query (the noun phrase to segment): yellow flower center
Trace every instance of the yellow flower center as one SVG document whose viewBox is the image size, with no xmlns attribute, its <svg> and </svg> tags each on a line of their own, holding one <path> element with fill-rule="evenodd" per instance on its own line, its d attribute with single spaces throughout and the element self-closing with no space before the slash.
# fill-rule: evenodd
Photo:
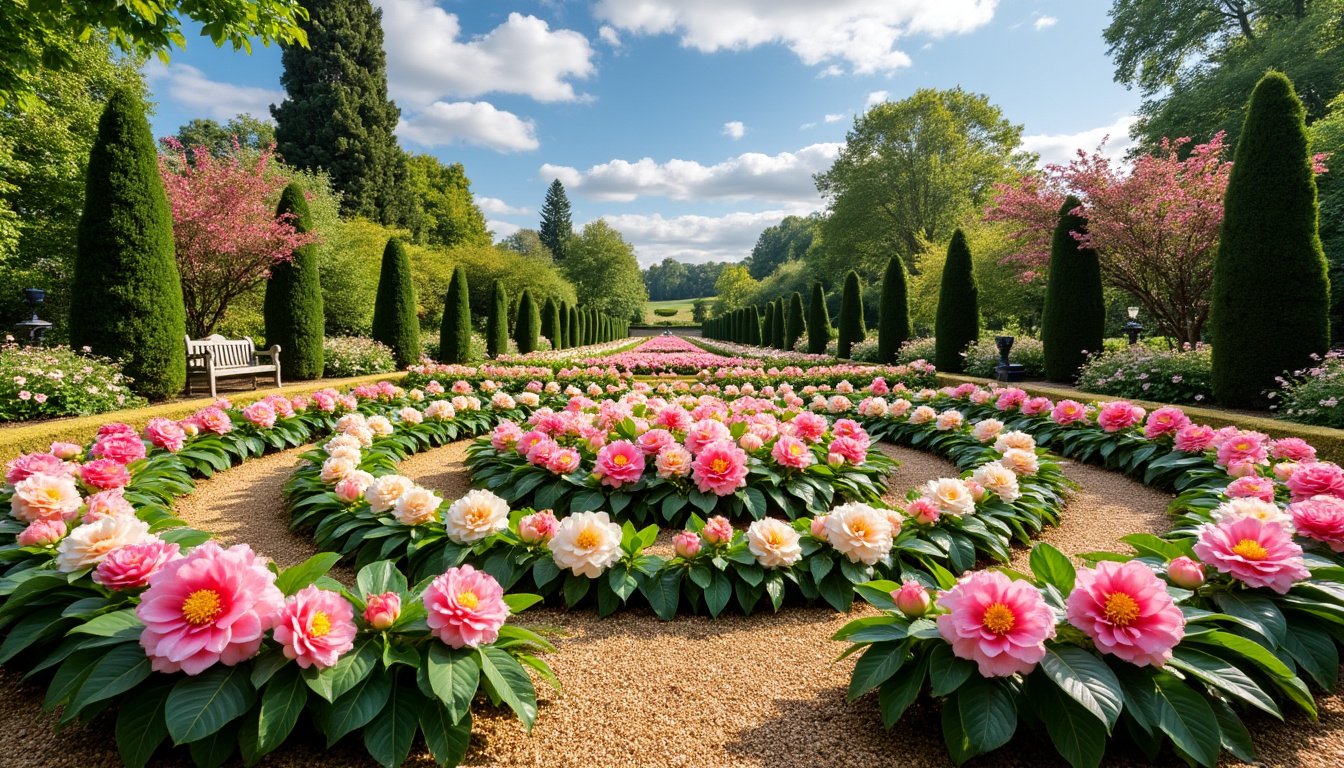
<svg viewBox="0 0 1344 768">
<path fill-rule="evenodd" d="M 781 547 L 784 543 L 784 537 L 780 531 L 772 529 L 766 532 L 763 538 L 765 542 L 772 547 Z"/>
<path fill-rule="evenodd" d="M 479 599 L 475 593 L 468 590 L 458 594 L 457 599 L 457 603 L 461 606 L 467 609 L 475 609 L 479 603 Z"/>
<path fill-rule="evenodd" d="M 628 463 L 628 458 L 624 455 L 617 454 L 613 459 L 613 463 L 618 466 L 623 466 Z"/>
<path fill-rule="evenodd" d="M 181 611 L 184 619 L 193 626 L 200 626 L 212 622 L 222 611 L 222 605 L 219 593 L 209 589 L 201 589 L 193 592 L 184 600 L 181 606 Z"/>
<path fill-rule="evenodd" d="M 1107 596 L 1103 612 L 1105 616 L 1111 623 L 1121 627 L 1125 627 L 1131 624 L 1140 614 L 1140 609 L 1138 604 L 1131 595 L 1123 592 L 1114 592 Z"/>
<path fill-rule="evenodd" d="M 728 466 L 727 460 L 719 458 L 721 459 L 714 459 L 711 463 L 711 469 L 715 472 L 722 472 L 726 470 Z"/>
<path fill-rule="evenodd" d="M 1242 539 L 1232 548 L 1232 552 L 1248 560 L 1260 561 L 1266 558 L 1268 554 L 1267 550 L 1257 541 L 1253 539 Z"/>
<path fill-rule="evenodd" d="M 990 605 L 985 611 L 982 622 L 984 627 L 994 634 L 1005 635 L 1013 629 L 1017 620 L 1012 609 L 1002 603 L 997 602 Z"/>
<path fill-rule="evenodd" d="M 851 531 L 856 537 L 865 538 L 869 535 L 870 531 L 867 521 L 857 520 L 850 524 Z"/>
<path fill-rule="evenodd" d="M 591 528 L 586 528 L 578 534 L 575 540 L 576 547 L 583 549 L 590 549 L 596 547 L 600 542 L 600 534 L 595 530 Z"/>
<path fill-rule="evenodd" d="M 327 635 L 331 630 L 331 623 L 329 617 L 325 612 L 318 611 L 314 613 L 311 621 L 309 634 L 313 637 L 321 637 Z"/>
<path fill-rule="evenodd" d="M 802 448 L 798 444 L 794 444 L 790 446 L 789 451 L 790 454 L 795 457 L 802 455 Z"/>
</svg>

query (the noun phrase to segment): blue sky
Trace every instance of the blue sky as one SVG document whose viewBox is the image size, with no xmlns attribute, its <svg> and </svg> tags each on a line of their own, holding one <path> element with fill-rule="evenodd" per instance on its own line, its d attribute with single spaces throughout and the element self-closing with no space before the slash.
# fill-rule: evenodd
<svg viewBox="0 0 1344 768">
<path fill-rule="evenodd" d="M 554 177 L 566 183 L 576 226 L 604 216 L 633 242 L 643 265 L 669 257 L 687 261 L 745 258 L 760 231 L 785 215 L 821 209 L 810 175 L 829 166 L 855 116 L 877 99 L 900 99 L 921 87 L 954 87 L 984 93 L 1026 131 L 1024 144 L 1048 161 L 1065 159 L 1077 147 L 1093 148 L 1108 133 L 1112 152 L 1122 152 L 1139 96 L 1115 83 L 1102 38 L 1107 3 L 1036 0 L 628 0 L 513 2 L 451 0 L 374 0 L 383 11 L 391 93 L 403 110 L 399 136 L 404 147 L 465 165 L 475 193 L 498 237 L 535 223 L 546 187 Z M 279 49 L 256 46 L 251 56 L 195 38 L 165 66 L 154 61 L 146 69 L 156 104 L 154 131 L 165 135 L 196 116 L 225 119 L 241 111 L 268 118 L 267 105 L 283 98 Z"/>
</svg>

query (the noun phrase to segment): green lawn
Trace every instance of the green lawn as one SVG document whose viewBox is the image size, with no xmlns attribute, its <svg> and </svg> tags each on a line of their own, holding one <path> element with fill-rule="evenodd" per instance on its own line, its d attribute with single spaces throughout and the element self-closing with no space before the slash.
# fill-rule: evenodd
<svg viewBox="0 0 1344 768">
<path fill-rule="evenodd" d="M 693 324 L 693 303 L 699 299 L 682 299 L 653 302 L 646 302 L 644 309 L 644 321 L 648 324 L 659 324 L 668 323 L 676 325 Z M 677 309 L 677 314 L 670 317 L 665 317 L 655 314 L 655 309 Z"/>
</svg>

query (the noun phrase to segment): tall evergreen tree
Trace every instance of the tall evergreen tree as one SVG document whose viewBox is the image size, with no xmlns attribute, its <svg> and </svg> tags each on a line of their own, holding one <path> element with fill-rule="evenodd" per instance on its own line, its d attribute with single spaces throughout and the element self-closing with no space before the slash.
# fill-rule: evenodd
<svg viewBox="0 0 1344 768">
<path fill-rule="evenodd" d="M 903 260 L 900 256 L 892 256 L 889 260 L 883 280 L 879 313 L 878 336 L 878 363 L 894 363 L 900 348 L 911 335 L 911 325 L 908 288 L 908 279 Z"/>
<path fill-rule="evenodd" d="M 128 89 L 113 92 L 98 123 L 98 133 L 89 157 L 84 208 L 79 222 L 72 291 L 69 331 L 72 347 L 90 347 L 94 353 L 123 360 L 125 373 L 132 378 L 135 391 L 158 400 L 181 391 L 186 381 L 185 313 L 174 247 L 172 216 L 158 168 L 157 153 L 140 97 Z"/>
<path fill-rule="evenodd" d="M 850 358 L 854 346 L 866 338 L 866 330 L 863 316 L 862 289 L 857 272 L 850 270 L 846 275 L 842 295 L 837 352 L 840 358 Z"/>
<path fill-rule="evenodd" d="M 295 250 L 290 261 L 275 264 L 266 285 L 263 309 L 267 344 L 281 346 L 281 367 L 284 378 L 298 380 L 316 379 L 322 376 L 324 368 L 324 331 L 325 323 L 316 244 L 307 244 Z M 297 232 L 309 232 L 313 225 L 302 186 L 294 181 L 283 190 L 277 209 L 277 217 L 288 216 Z"/>
<path fill-rule="evenodd" d="M 529 289 L 525 288 L 522 292 L 517 310 L 517 315 L 514 326 L 514 338 L 520 354 L 527 354 L 537 350 L 540 330 L 540 313 Z"/>
<path fill-rule="evenodd" d="M 459 265 L 454 270 L 447 291 L 440 333 L 439 361 L 450 364 L 465 363 L 471 358 L 471 333 L 472 329 L 467 272 L 463 266 Z"/>
<path fill-rule="evenodd" d="M 486 332 L 487 355 L 492 359 L 507 352 L 509 333 L 507 293 L 500 280 L 496 279 L 492 282 L 490 309 L 487 315 Z"/>
<path fill-rule="evenodd" d="M 556 178 L 548 188 L 541 213 L 539 236 L 542 242 L 551 252 L 556 262 L 564 262 L 566 241 L 573 235 L 570 206 L 563 184 Z"/>
<path fill-rule="evenodd" d="M 962 372 L 964 360 L 962 354 L 968 346 L 980 337 L 980 319 L 978 305 L 978 289 L 970 250 L 962 230 L 956 229 L 951 239 L 941 281 L 939 299 L 935 320 L 935 366 L 940 371 L 950 373 Z"/>
<path fill-rule="evenodd" d="M 746 343 L 753 346 L 761 346 L 761 320 L 758 308 L 753 305 L 745 310 L 746 322 Z"/>
<path fill-rule="evenodd" d="M 1073 383 L 1088 354 L 1101 351 L 1104 334 L 1105 306 L 1098 254 L 1094 250 L 1082 247 L 1072 233 L 1086 231 L 1087 219 L 1072 212 L 1081 204 L 1079 198 L 1068 196 L 1062 206 L 1053 236 L 1041 328 L 1045 372 L 1048 380 Z"/>
<path fill-rule="evenodd" d="M 773 336 L 775 319 L 773 302 L 768 302 L 762 315 L 761 338 L 761 342 L 762 346 L 770 346 Z"/>
<path fill-rule="evenodd" d="M 785 326 L 784 348 L 791 351 L 794 345 L 806 330 L 802 297 L 798 291 L 794 291 L 789 298 L 789 303 Z"/>
<path fill-rule="evenodd" d="M 1250 99 L 1225 197 L 1225 213 L 1214 268 L 1211 320 L 1214 396 L 1221 405 L 1232 407 L 1264 407 L 1267 403 L 1263 393 L 1275 386 L 1275 377 L 1309 366 L 1313 355 L 1325 354 L 1329 345 L 1329 290 L 1327 267 L 1319 237 L 1317 191 L 1304 124 L 1304 109 L 1286 75 L 1270 71 L 1257 84 Z"/>
<path fill-rule="evenodd" d="M 290 164 L 308 170 L 326 169 L 335 188 L 342 193 L 342 214 L 361 216 L 386 223 L 410 223 L 412 203 L 405 195 L 410 170 L 393 134 L 401 112 L 388 96 L 381 12 L 367 0 L 304 0 L 310 17 L 303 24 L 309 45 L 282 44 L 284 101 L 272 107 L 278 153 Z"/>
<path fill-rule="evenodd" d="M 568 334 L 567 328 L 569 319 L 567 302 L 562 300 L 557 304 L 558 320 L 559 322 L 557 332 L 559 348 L 563 349 L 569 345 L 567 340 Z"/>
<path fill-rule="evenodd" d="M 579 312 L 577 306 L 570 306 L 569 312 L 568 347 L 582 346 L 581 336 L 581 329 L 579 317 Z"/>
<path fill-rule="evenodd" d="M 773 347 L 780 349 L 785 349 L 785 344 L 787 321 L 785 304 L 785 300 L 781 297 L 774 302 L 774 308 L 776 320 L 773 337 L 771 341 Z"/>
<path fill-rule="evenodd" d="M 820 282 L 814 282 L 811 299 L 808 310 L 807 332 L 808 336 L 808 354 L 825 354 L 831 329 L 828 310 L 826 305 L 824 288 Z"/>
<path fill-rule="evenodd" d="M 388 242 L 384 252 L 372 319 L 372 338 L 391 348 L 399 369 L 417 363 L 421 355 L 417 303 L 408 254 L 404 244 L 399 238 L 393 237 Z"/>
<path fill-rule="evenodd" d="M 541 335 L 547 338 L 553 349 L 559 349 L 563 347 L 560 338 L 560 323 L 559 308 L 553 297 L 548 297 L 541 310 Z"/>
</svg>

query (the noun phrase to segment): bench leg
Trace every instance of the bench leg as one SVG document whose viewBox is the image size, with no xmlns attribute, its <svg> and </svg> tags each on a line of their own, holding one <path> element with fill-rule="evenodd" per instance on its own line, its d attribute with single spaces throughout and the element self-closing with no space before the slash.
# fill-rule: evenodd
<svg viewBox="0 0 1344 768">
<path fill-rule="evenodd" d="M 209 377 L 209 383 L 210 395 L 212 399 L 216 399 L 217 395 L 216 380 L 212 373 Z"/>
</svg>

